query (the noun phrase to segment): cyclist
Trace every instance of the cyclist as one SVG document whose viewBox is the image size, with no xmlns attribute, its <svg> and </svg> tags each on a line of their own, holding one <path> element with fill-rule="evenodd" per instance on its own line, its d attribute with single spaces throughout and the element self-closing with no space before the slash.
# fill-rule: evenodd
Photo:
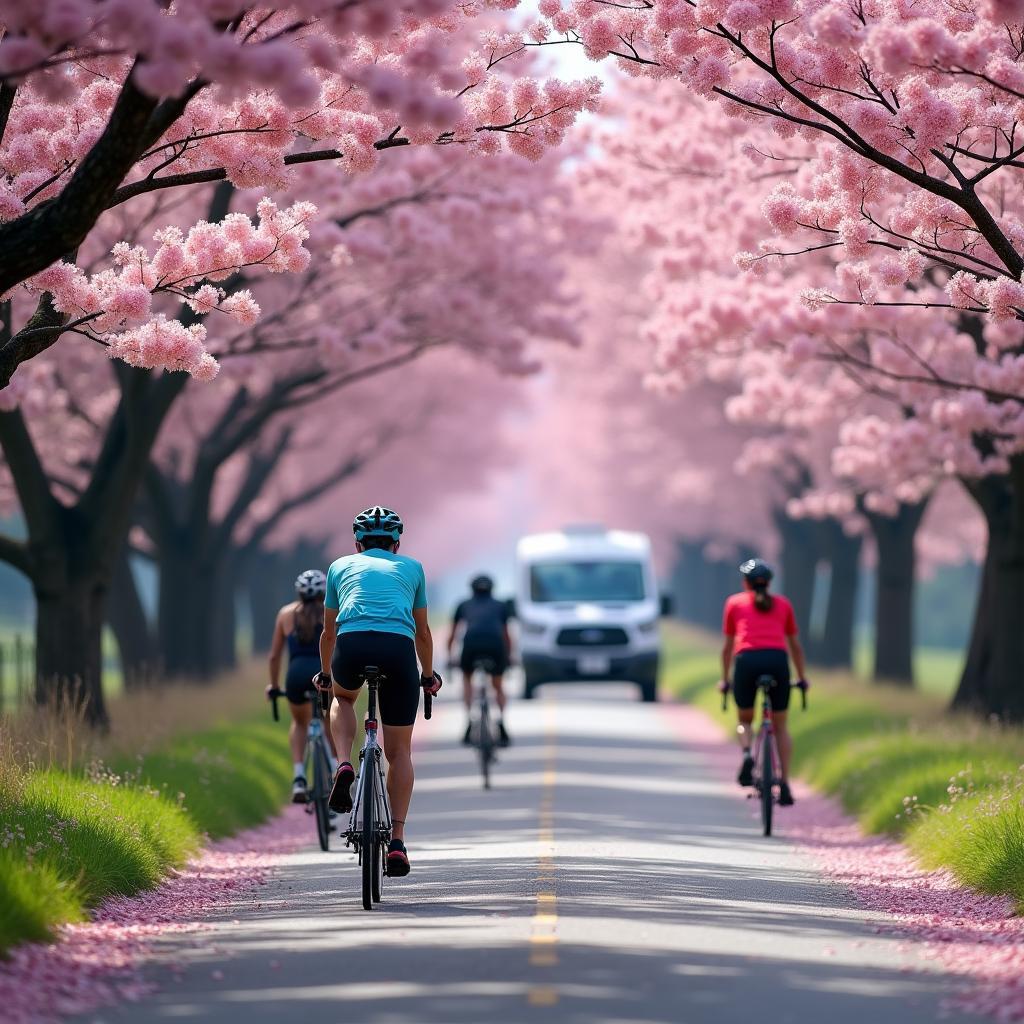
<svg viewBox="0 0 1024 1024">
<path fill-rule="evenodd" d="M 292 717 L 288 735 L 293 759 L 294 778 L 292 789 L 292 803 L 305 803 L 307 799 L 307 781 L 305 777 L 304 755 L 308 728 L 312 715 L 312 707 L 304 695 L 320 666 L 319 643 L 324 621 L 324 600 L 327 578 L 321 570 L 310 569 L 300 573 L 295 582 L 296 600 L 282 607 L 277 615 L 269 657 L 270 688 L 276 688 L 280 677 L 283 649 L 287 646 L 289 657 L 285 691 Z M 334 755 L 333 741 L 329 738 Z"/>
<path fill-rule="evenodd" d="M 792 606 L 785 597 L 768 593 L 773 571 L 762 559 L 754 558 L 742 563 L 739 568 L 744 580 L 744 591 L 729 597 L 725 603 L 723 617 L 722 681 L 719 685 L 723 691 L 727 689 L 730 669 L 734 667 L 733 687 L 738 716 L 737 731 L 744 757 L 737 781 L 742 786 L 751 786 L 754 763 L 751 754 L 756 680 L 763 675 L 771 675 L 777 681 L 771 697 L 774 723 L 782 764 L 779 804 L 787 807 L 794 803 L 788 780 L 792 744 L 787 725 L 787 712 L 791 688 L 789 657 L 791 656 L 799 677 L 798 687 L 806 688 L 804 654 L 797 635 L 797 627 Z"/>
<path fill-rule="evenodd" d="M 421 563 L 398 553 L 404 525 L 397 513 L 378 504 L 358 514 L 353 521 L 356 553 L 336 559 L 327 574 L 324 629 L 320 640 L 321 684 L 333 680 L 334 701 L 330 723 L 337 748 L 343 758 L 352 750 L 356 731 L 355 703 L 362 683 L 361 672 L 368 665 L 377 666 L 384 677 L 378 694 L 384 752 L 388 762 L 387 790 L 392 810 L 393 835 L 385 866 L 389 876 L 407 876 L 411 867 L 403 836 L 414 783 L 411 743 L 421 686 L 434 695 L 441 688 L 441 677 L 433 670 L 433 643 L 428 623 L 425 575 Z M 337 768 L 328 805 L 337 812 L 349 812 L 352 806 L 351 789 L 356 772 L 347 758 Z"/>
<path fill-rule="evenodd" d="M 492 597 L 493 581 L 488 575 L 477 575 L 470 583 L 472 596 L 458 605 L 454 613 L 448 643 L 448 654 L 450 663 L 460 624 L 462 628 L 462 649 L 460 663 L 463 679 L 463 694 L 467 715 L 467 723 L 462 743 L 470 743 L 471 725 L 468 719 L 473 699 L 472 676 L 476 664 L 484 658 L 493 662 L 494 668 L 491 679 L 499 712 L 498 724 L 499 742 L 506 747 L 510 741 L 503 717 L 507 701 L 503 686 L 503 676 L 510 660 L 511 644 L 508 627 L 509 610 L 506 604 Z"/>
</svg>

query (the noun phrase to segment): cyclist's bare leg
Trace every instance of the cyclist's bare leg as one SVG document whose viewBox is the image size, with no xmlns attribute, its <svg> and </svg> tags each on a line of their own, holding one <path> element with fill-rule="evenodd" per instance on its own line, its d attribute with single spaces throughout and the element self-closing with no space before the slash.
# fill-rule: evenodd
<svg viewBox="0 0 1024 1024">
<path fill-rule="evenodd" d="M 413 726 L 393 726 L 383 725 L 383 744 L 388 763 L 387 786 L 389 801 L 391 806 L 393 827 L 393 839 L 404 839 L 405 822 L 407 818 L 414 784 L 414 771 L 411 752 Z"/>
<path fill-rule="evenodd" d="M 354 704 L 358 697 L 358 691 L 344 690 L 335 683 L 333 691 L 335 698 L 332 704 L 330 715 L 330 728 L 334 741 L 334 750 L 342 752 L 338 759 L 343 762 L 351 760 L 357 725 Z"/>
<path fill-rule="evenodd" d="M 787 720 L 788 712 L 774 711 L 773 716 L 773 723 L 782 766 L 782 781 L 788 781 L 789 767 L 792 749 L 792 740 L 788 730 Z"/>
<path fill-rule="evenodd" d="M 503 675 L 493 675 L 491 680 L 495 695 L 495 701 L 500 712 L 503 712 L 506 706 L 507 698 L 503 688 Z"/>
<path fill-rule="evenodd" d="M 463 687 L 463 700 L 467 712 L 472 708 L 473 693 L 472 672 L 462 671 Z"/>
<path fill-rule="evenodd" d="M 292 719 L 289 729 L 289 742 L 294 764 L 302 763 L 305 758 L 305 750 L 308 728 L 312 715 L 312 708 L 309 703 L 295 704 L 289 702 Z"/>
<path fill-rule="evenodd" d="M 749 750 L 752 746 L 754 730 L 753 728 L 754 708 L 744 709 L 740 708 L 738 712 L 737 736 L 741 746 L 745 750 Z"/>
</svg>

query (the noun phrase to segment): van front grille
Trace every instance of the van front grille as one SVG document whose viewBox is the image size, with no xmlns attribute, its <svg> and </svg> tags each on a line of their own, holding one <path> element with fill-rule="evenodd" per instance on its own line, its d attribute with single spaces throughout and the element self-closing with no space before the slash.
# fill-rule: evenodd
<svg viewBox="0 0 1024 1024">
<path fill-rule="evenodd" d="M 562 629 L 558 634 L 556 642 L 558 646 L 577 647 L 600 647 L 623 646 L 630 642 L 626 631 L 617 627 L 596 627 L 575 627 Z"/>
</svg>

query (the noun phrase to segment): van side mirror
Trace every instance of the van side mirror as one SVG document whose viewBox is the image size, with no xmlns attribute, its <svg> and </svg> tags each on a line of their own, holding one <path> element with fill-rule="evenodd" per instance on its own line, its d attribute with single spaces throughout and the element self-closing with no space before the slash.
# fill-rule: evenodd
<svg viewBox="0 0 1024 1024">
<path fill-rule="evenodd" d="M 505 600 L 506 610 L 509 617 L 514 619 L 517 615 L 515 598 L 509 598 Z"/>
<path fill-rule="evenodd" d="M 673 612 L 673 600 L 671 595 L 667 594 L 662 594 L 660 598 L 660 615 L 663 617 L 671 616 Z"/>
</svg>

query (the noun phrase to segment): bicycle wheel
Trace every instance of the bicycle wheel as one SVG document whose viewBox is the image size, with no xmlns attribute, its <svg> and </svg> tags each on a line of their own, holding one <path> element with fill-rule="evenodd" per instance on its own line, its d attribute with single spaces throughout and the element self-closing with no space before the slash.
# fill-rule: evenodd
<svg viewBox="0 0 1024 1024">
<path fill-rule="evenodd" d="M 760 799 L 761 797 L 761 812 L 763 828 L 763 833 L 766 837 L 771 835 L 774 800 L 773 795 L 773 786 L 774 780 L 772 750 L 772 738 L 767 736 L 762 745 L 761 755 L 762 761 Z"/>
<path fill-rule="evenodd" d="M 328 801 L 331 782 L 329 766 L 321 742 L 314 746 L 312 754 L 313 782 L 312 800 L 315 812 L 318 838 L 321 850 L 325 852 L 329 851 L 329 841 L 330 823 Z"/>
<path fill-rule="evenodd" d="M 494 744 L 489 721 L 486 715 L 482 714 L 479 721 L 479 743 L 478 748 L 484 789 L 490 789 L 490 768 L 494 758 Z"/>
<path fill-rule="evenodd" d="M 375 783 L 375 766 L 371 760 L 374 755 L 371 751 L 368 757 L 364 759 L 362 770 L 363 778 L 360 795 L 362 815 L 361 844 L 362 904 L 365 910 L 373 910 L 373 892 L 375 876 L 380 869 L 380 855 L 376 824 Z"/>
</svg>

